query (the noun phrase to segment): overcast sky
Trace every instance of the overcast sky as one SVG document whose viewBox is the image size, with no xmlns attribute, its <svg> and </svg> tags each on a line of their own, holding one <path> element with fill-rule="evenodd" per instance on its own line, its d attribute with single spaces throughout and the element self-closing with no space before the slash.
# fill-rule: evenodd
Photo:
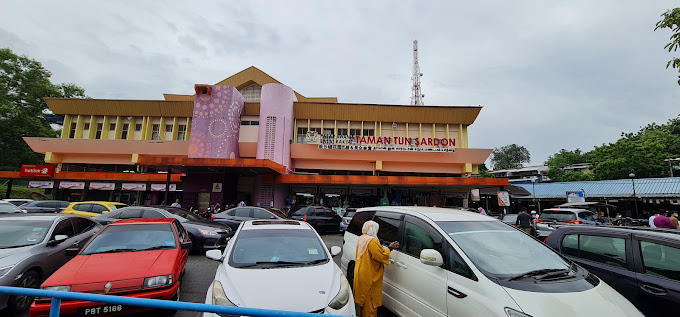
<svg viewBox="0 0 680 317">
<path fill-rule="evenodd" d="M 615 141 L 623 131 L 632 132 L 651 122 L 662 123 L 680 114 L 680 87 L 677 83 L 677 71 L 664 68 L 672 55 L 663 49 L 671 34 L 669 30 L 652 31 L 662 12 L 680 6 L 680 2 L 668 0 L 466 1 L 234 1 L 230 4 L 191 3 L 187 1 L 3 1 L 0 13 L 0 45 L 40 61 L 53 73 L 53 82 L 72 82 L 82 87 L 92 98 L 161 99 L 163 93 L 192 94 L 194 83 L 215 83 L 253 64 L 303 95 L 311 97 L 337 96 L 340 102 L 407 104 L 411 101 L 412 41 L 417 38 L 425 105 L 480 105 L 484 107 L 470 131 L 470 147 L 492 148 L 514 143 L 527 147 L 537 165 L 562 148 L 590 150 L 593 146 Z"/>
</svg>

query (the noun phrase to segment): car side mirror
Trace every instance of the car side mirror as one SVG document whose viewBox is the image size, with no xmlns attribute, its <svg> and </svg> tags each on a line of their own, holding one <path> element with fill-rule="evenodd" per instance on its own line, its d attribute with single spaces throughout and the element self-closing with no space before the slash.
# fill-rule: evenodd
<svg viewBox="0 0 680 317">
<path fill-rule="evenodd" d="M 222 257 L 222 252 L 219 250 L 208 250 L 206 253 L 206 257 L 209 259 L 217 261 L 221 261 Z"/>
<path fill-rule="evenodd" d="M 330 250 L 333 257 L 341 253 L 342 249 L 338 246 L 332 246 Z"/>
<path fill-rule="evenodd" d="M 276 219 L 276 216 L 270 216 L 270 219 Z"/>
<path fill-rule="evenodd" d="M 186 242 L 182 242 L 181 245 L 181 249 L 190 249 L 192 246 L 192 242 L 190 241 Z"/>
<path fill-rule="evenodd" d="M 51 245 L 56 245 L 68 239 L 68 236 L 66 235 L 56 235 L 52 241 L 51 239 L 48 243 L 48 245 L 53 246 Z"/>
<path fill-rule="evenodd" d="M 65 256 L 70 257 L 76 256 L 79 252 L 79 249 L 77 248 L 69 248 L 65 250 Z"/>
<path fill-rule="evenodd" d="M 442 255 L 437 251 L 433 249 L 423 249 L 420 254 L 420 261 L 424 264 L 438 267 L 443 265 L 444 264 Z"/>
</svg>

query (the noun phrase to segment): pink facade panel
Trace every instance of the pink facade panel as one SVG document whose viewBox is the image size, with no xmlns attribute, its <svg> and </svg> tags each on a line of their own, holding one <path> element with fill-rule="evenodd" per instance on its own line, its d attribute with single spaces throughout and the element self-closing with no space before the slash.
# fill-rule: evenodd
<svg viewBox="0 0 680 317">
<path fill-rule="evenodd" d="M 210 86 L 210 90 L 198 93 L 195 98 L 188 154 L 189 158 L 239 158 L 238 136 L 245 99 L 236 88 L 229 86 Z"/>
<path fill-rule="evenodd" d="M 262 88 L 260 106 L 259 126 L 256 159 L 268 159 L 282 165 L 287 166 L 289 171 L 292 169 L 290 156 L 290 144 L 294 136 L 294 118 L 293 103 L 297 100 L 292 89 L 284 85 L 278 84 L 265 84 Z"/>
</svg>

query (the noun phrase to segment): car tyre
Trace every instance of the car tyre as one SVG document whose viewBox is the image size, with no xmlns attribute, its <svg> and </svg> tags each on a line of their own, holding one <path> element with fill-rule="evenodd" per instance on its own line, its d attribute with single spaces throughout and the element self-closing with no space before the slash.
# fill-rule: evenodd
<svg viewBox="0 0 680 317">
<path fill-rule="evenodd" d="M 347 273 L 347 279 L 351 289 L 353 290 L 354 273 L 355 261 L 354 263 L 353 261 L 348 264 Z"/>
<path fill-rule="evenodd" d="M 21 312 L 27 310 L 33 302 L 34 297 L 13 295 L 9 297 L 8 305 L 11 311 L 15 313 Z M 24 273 L 21 278 L 16 285 L 17 287 L 32 288 L 37 289 L 40 285 L 40 279 L 39 274 L 31 270 Z"/>
<path fill-rule="evenodd" d="M 189 251 L 190 254 L 197 254 L 200 252 L 200 248 L 197 244 L 196 242 L 196 238 L 191 234 L 189 234 L 188 237 L 192 244 L 191 248 Z"/>
</svg>

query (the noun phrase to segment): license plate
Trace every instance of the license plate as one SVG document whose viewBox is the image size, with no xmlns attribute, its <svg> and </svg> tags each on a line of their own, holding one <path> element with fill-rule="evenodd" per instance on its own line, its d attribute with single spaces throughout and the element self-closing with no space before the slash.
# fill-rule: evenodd
<svg viewBox="0 0 680 317">
<path fill-rule="evenodd" d="M 78 308 L 77 313 L 81 316 L 92 316 L 104 314 L 114 313 L 121 312 L 128 309 L 128 307 L 121 305 L 117 305 L 106 305 L 102 306 L 90 307 Z"/>
</svg>

